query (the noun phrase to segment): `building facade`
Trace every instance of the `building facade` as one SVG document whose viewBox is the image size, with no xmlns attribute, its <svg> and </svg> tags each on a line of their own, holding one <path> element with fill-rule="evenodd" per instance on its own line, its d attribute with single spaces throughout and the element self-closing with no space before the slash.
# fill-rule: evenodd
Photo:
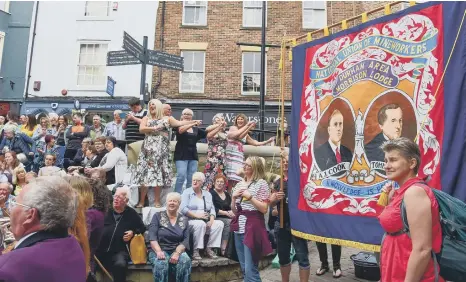
<svg viewBox="0 0 466 282">
<path fill-rule="evenodd" d="M 24 90 L 27 80 L 27 67 L 29 55 L 29 38 L 32 20 L 34 2 L 30 1 L 18 2 L 20 1 L 0 1 L 0 115 L 4 115 L 10 110 L 19 111 L 20 105 L 23 99 Z"/>
<path fill-rule="evenodd" d="M 190 107 L 204 123 L 210 123 L 209 117 L 218 112 L 233 116 L 239 113 L 245 113 L 254 121 L 259 115 L 259 95 L 261 87 L 265 88 L 266 113 L 265 128 L 273 132 L 278 126 L 281 72 L 279 68 L 281 54 L 280 47 L 283 38 L 293 38 L 360 14 L 377 7 L 370 3 L 353 1 L 267 1 L 266 14 L 266 74 L 265 85 L 260 85 L 260 52 L 262 17 L 262 1 L 170 1 L 160 4 L 158 10 L 155 49 L 184 57 L 184 71 L 180 73 L 154 67 L 153 88 L 153 95 L 168 102 L 179 112 L 186 107 Z M 285 113 L 290 113 L 291 86 L 291 63 L 287 61 L 285 73 L 286 88 L 285 95 L 286 102 Z M 289 59 L 287 51 L 285 60 Z M 210 105 L 207 109 L 204 105 Z"/>
<path fill-rule="evenodd" d="M 130 97 L 139 97 L 141 76 L 141 65 L 106 66 L 107 60 L 107 52 L 122 50 L 124 30 L 141 43 L 144 36 L 148 36 L 149 47 L 153 45 L 158 1 L 124 1 L 120 2 L 106 1 L 61 1 L 55 2 L 36 2 L 35 9 L 37 13 L 36 30 L 35 34 L 31 34 L 30 41 L 33 46 L 33 52 L 30 70 L 30 82 L 25 95 L 25 102 L 22 108 L 23 113 L 55 112 L 59 114 L 67 114 L 73 109 L 101 112 L 107 112 L 107 116 L 112 116 L 112 111 L 116 109 L 128 110 L 127 101 Z M 116 82 L 113 99 L 107 93 L 107 77 L 111 77 Z M 150 87 L 152 76 L 152 67 L 148 65 L 146 81 Z"/>
</svg>

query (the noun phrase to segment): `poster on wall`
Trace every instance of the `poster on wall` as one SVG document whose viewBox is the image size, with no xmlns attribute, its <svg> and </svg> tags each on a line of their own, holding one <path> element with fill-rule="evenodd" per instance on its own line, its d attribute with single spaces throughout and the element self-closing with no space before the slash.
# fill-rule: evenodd
<svg viewBox="0 0 466 282">
<path fill-rule="evenodd" d="M 384 167 L 384 153 L 380 147 L 385 141 L 399 137 L 406 137 L 416 141 L 420 147 L 422 160 L 418 176 L 429 178 L 431 186 L 441 189 L 448 183 L 444 177 L 444 173 L 457 173 L 462 167 L 445 167 L 442 159 L 446 140 L 451 142 L 454 129 L 447 119 L 446 108 L 460 94 L 448 92 L 447 102 L 445 86 L 448 82 L 461 85 L 463 76 L 444 77 L 447 59 L 454 49 L 452 45 L 461 24 L 462 12 L 454 18 L 453 5 L 441 2 L 421 4 L 398 13 L 380 18 L 324 38 L 294 47 L 293 52 L 293 99 L 291 124 L 293 129 L 290 176 L 291 187 L 296 187 L 289 196 L 292 200 L 290 209 L 293 233 L 298 236 L 318 241 L 351 246 L 376 251 L 383 233 L 376 216 L 384 209 L 377 202 L 382 188 L 387 182 Z"/>
</svg>

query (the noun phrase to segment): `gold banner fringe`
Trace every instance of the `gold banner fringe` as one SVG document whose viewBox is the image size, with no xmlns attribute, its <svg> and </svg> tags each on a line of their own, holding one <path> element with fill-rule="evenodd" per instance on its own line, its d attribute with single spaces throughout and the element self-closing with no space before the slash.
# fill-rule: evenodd
<svg viewBox="0 0 466 282">
<path fill-rule="evenodd" d="M 330 238 L 313 235 L 305 233 L 292 229 L 291 232 L 294 236 L 313 241 L 318 242 L 337 245 L 349 247 L 373 252 L 380 252 L 380 246 L 378 245 L 367 244 L 358 242 L 340 239 Z"/>
</svg>

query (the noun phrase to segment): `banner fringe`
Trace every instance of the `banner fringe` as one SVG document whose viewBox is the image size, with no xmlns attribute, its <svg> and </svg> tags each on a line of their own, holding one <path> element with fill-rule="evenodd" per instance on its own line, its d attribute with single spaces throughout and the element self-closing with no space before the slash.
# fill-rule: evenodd
<svg viewBox="0 0 466 282">
<path fill-rule="evenodd" d="M 380 252 L 381 247 L 378 245 L 367 244 L 348 240 L 331 238 L 323 237 L 315 235 L 305 233 L 292 229 L 291 231 L 292 235 L 308 240 L 324 243 L 343 246 L 374 252 Z"/>
</svg>

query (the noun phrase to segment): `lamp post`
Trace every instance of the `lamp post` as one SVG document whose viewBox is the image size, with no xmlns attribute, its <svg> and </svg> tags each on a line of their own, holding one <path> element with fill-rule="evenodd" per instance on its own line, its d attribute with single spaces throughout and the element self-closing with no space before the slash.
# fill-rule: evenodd
<svg viewBox="0 0 466 282">
<path fill-rule="evenodd" d="M 266 42 L 266 19 L 267 15 L 266 10 L 266 1 L 262 1 L 262 15 L 261 38 L 261 61 L 260 84 L 260 107 L 259 111 L 260 117 L 260 124 L 259 128 L 261 131 L 259 137 L 259 141 L 264 141 L 265 138 L 263 130 L 264 130 L 265 116 L 264 118 L 265 110 L 265 74 L 266 76 L 265 69 L 266 63 L 265 58 Z"/>
</svg>

